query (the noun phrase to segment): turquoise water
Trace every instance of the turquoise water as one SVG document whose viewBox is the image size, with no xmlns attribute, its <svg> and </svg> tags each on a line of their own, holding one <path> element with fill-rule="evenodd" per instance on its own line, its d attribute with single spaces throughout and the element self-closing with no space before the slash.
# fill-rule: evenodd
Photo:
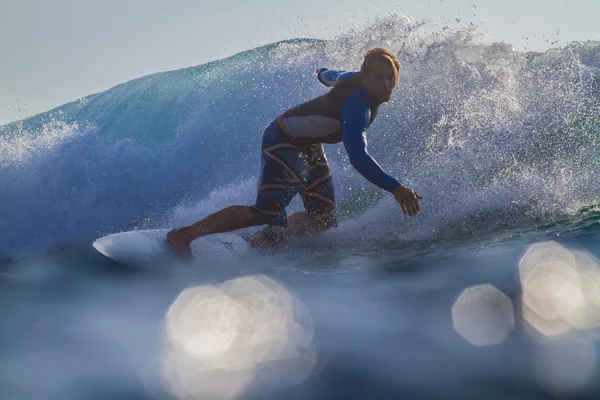
<svg viewBox="0 0 600 400">
<path fill-rule="evenodd" d="M 264 274 L 292 289 L 312 314 L 318 367 L 299 385 L 269 391 L 259 386 L 257 398 L 386 398 L 469 399 L 596 398 L 600 395 L 597 332 L 593 317 L 600 304 L 586 289 L 585 304 L 573 280 L 555 272 L 552 289 L 544 293 L 542 318 L 561 334 L 539 334 L 522 308 L 532 297 L 520 276 L 519 261 L 531 245 L 553 241 L 567 249 L 600 257 L 599 96 L 600 42 L 574 43 L 542 53 L 517 53 L 507 43 L 478 44 L 470 31 L 446 30 L 438 34 L 422 33 L 402 17 L 389 17 L 373 38 L 372 29 L 359 29 L 332 41 L 298 40 L 276 43 L 209 64 L 147 76 L 86 97 L 30 119 L 0 127 L 0 260 L 0 306 L 4 320 L 0 328 L 0 397 L 10 399 L 148 399 L 177 397 L 149 370 L 163 341 L 159 328 L 170 305 L 185 287 L 210 282 L 217 283 L 251 274 Z M 340 206 L 340 227 L 272 254 L 186 266 L 171 264 L 125 267 L 104 258 L 90 246 L 95 238 L 122 230 L 164 228 L 190 223 L 229 204 L 249 204 L 254 200 L 261 130 L 282 110 L 326 91 L 313 77 L 315 66 L 354 70 L 359 66 L 361 52 L 381 44 L 397 53 L 403 65 L 400 85 L 390 103 L 383 106 L 369 136 L 369 150 L 385 169 L 424 196 L 420 216 L 405 218 L 391 197 L 374 189 L 353 171 L 341 146 L 327 146 Z M 452 308 L 464 289 L 490 283 L 512 303 L 513 327 L 497 343 L 476 347 L 461 332 Z M 471 326 L 487 326 L 478 304 L 490 315 L 496 315 L 485 299 L 474 302 L 470 314 L 479 317 Z M 585 328 L 564 315 L 575 308 L 585 311 Z M 494 324 L 482 330 L 493 336 Z M 596 282 L 587 276 L 577 281 Z M 291 212 L 302 205 L 295 200 Z"/>
</svg>

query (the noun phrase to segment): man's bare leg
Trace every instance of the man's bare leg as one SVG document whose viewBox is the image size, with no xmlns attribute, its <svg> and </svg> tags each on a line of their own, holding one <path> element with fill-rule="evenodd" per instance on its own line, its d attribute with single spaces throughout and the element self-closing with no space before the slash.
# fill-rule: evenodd
<svg viewBox="0 0 600 400">
<path fill-rule="evenodd" d="M 171 248 L 176 255 L 183 260 L 192 260 L 190 243 L 199 237 L 211 234 L 228 232 L 248 227 L 263 225 L 263 222 L 253 213 L 250 206 L 238 206 L 230 206 L 212 214 L 201 220 L 189 226 L 174 229 L 168 232 L 167 236 L 167 240 Z"/>
</svg>

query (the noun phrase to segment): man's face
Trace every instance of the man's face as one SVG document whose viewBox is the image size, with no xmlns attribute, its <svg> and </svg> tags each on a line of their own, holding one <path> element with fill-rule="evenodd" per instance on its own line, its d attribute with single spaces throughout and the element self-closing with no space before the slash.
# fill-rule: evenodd
<svg viewBox="0 0 600 400">
<path fill-rule="evenodd" d="M 370 67 L 365 79 L 365 86 L 369 95 L 381 102 L 386 102 L 390 100 L 393 90 L 396 85 L 396 77 L 394 68 L 388 63 L 381 62 L 383 63 L 376 63 Z"/>
</svg>

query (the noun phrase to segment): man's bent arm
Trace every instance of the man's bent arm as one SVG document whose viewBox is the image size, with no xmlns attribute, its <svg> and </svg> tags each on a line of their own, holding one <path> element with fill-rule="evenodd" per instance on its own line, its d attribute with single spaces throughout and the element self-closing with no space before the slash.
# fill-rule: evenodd
<svg viewBox="0 0 600 400">
<path fill-rule="evenodd" d="M 324 85 L 328 87 L 332 87 L 339 83 L 359 73 L 357 72 L 349 72 L 337 70 L 330 70 L 326 68 L 319 69 L 317 76 L 318 80 Z"/>
<path fill-rule="evenodd" d="M 370 111 L 369 107 L 359 100 L 355 99 L 356 94 L 351 96 L 345 103 L 342 111 L 343 127 L 342 125 L 343 138 L 343 142 L 349 156 L 350 161 L 353 167 L 370 182 L 389 192 L 393 192 L 400 184 L 398 181 L 383 171 L 377 162 L 371 157 L 367 151 L 366 128 L 370 119 Z"/>
</svg>

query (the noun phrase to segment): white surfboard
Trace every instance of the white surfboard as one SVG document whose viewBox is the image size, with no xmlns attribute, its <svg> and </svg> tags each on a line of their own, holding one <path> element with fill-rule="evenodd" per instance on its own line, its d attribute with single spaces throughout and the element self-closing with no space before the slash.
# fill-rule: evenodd
<svg viewBox="0 0 600 400">
<path fill-rule="evenodd" d="M 168 246 L 166 240 L 167 229 L 157 229 L 122 232 L 108 235 L 93 241 L 93 247 L 103 255 L 117 261 L 128 264 L 141 264 L 162 261 L 175 260 L 176 258 Z M 238 258 L 248 253 L 252 248 L 249 243 L 236 233 L 226 233 L 206 236 L 196 239 L 191 245 L 193 257 L 197 260 L 205 257 L 230 258 Z"/>
</svg>

